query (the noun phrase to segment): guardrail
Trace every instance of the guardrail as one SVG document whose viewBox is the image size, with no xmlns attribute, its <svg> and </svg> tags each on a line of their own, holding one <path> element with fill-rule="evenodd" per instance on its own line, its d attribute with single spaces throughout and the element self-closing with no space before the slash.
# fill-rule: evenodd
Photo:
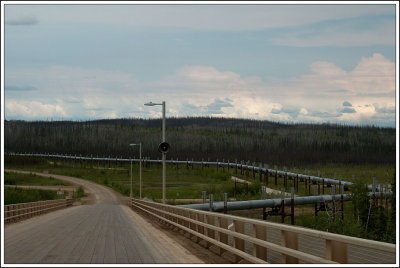
<svg viewBox="0 0 400 268">
<path fill-rule="evenodd" d="M 156 218 L 165 224 L 190 234 L 190 238 L 198 242 L 202 240 L 206 241 L 207 246 L 216 245 L 220 255 L 226 251 L 234 254 L 236 263 L 242 259 L 252 263 L 323 263 L 327 264 L 344 263 L 373 263 L 374 256 L 379 259 L 378 263 L 396 263 L 396 246 L 392 244 L 324 232 L 285 224 L 280 224 L 219 213 L 202 211 L 136 199 L 130 199 L 131 206 Z M 353 256 L 352 252 L 360 248 L 367 251 L 367 257 Z"/>
<path fill-rule="evenodd" d="M 65 199 L 51 200 L 32 202 L 6 205 L 4 207 L 4 222 L 7 223 L 17 222 L 18 221 L 57 210 L 70 206 L 72 206 L 73 200 L 69 198 Z"/>
</svg>

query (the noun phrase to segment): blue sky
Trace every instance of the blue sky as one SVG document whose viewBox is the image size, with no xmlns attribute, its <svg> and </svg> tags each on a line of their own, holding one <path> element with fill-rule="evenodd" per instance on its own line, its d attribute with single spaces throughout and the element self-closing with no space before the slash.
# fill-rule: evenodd
<svg viewBox="0 0 400 268">
<path fill-rule="evenodd" d="M 161 108 L 143 106 L 148 101 L 167 103 L 167 116 L 217 116 L 262 119 L 286 122 L 329 122 L 361 125 L 368 124 L 394 127 L 396 122 L 396 102 L 395 98 L 396 8 L 394 4 L 369 5 L 364 3 L 356 5 L 315 5 L 271 5 L 267 4 L 217 5 L 210 4 L 194 5 L 119 5 L 37 5 L 16 5 L 12 2 L 4 6 L 4 96 L 5 119 L 44 120 L 77 120 L 130 117 L 152 118 L 161 116 Z"/>
</svg>

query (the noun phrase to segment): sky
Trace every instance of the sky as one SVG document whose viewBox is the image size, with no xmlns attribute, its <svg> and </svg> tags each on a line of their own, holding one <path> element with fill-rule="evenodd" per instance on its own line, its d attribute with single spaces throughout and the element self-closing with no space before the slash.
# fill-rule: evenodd
<svg viewBox="0 0 400 268">
<path fill-rule="evenodd" d="M 160 103 L 166 101 L 166 117 L 206 116 L 245 118 L 291 123 L 334 123 L 356 125 L 396 126 L 396 49 L 396 12 L 399 8 L 391 1 L 380 4 L 368 2 L 326 4 L 320 1 L 315 4 L 268 3 L 246 4 L 235 2 L 220 4 L 210 2 L 199 4 L 137 4 L 126 2 L 122 4 L 49 4 L 6 2 L 2 24 L 4 28 L 4 82 L 1 87 L 4 94 L 4 120 L 91 120 L 107 118 L 161 118 L 161 106 L 143 106 L 147 102 Z"/>
</svg>

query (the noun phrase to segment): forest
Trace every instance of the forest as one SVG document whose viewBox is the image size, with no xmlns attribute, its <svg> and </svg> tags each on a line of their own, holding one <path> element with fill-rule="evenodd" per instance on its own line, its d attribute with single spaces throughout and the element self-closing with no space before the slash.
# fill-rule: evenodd
<svg viewBox="0 0 400 268">
<path fill-rule="evenodd" d="M 232 161 L 246 161 L 276 165 L 298 166 L 311 163 L 376 164 L 395 164 L 396 154 L 396 128 L 382 128 L 374 126 L 357 126 L 334 124 L 287 124 L 267 121 L 244 119 L 204 117 L 187 117 L 185 118 L 166 118 L 166 140 L 170 145 L 170 149 L 167 155 L 167 159 L 189 160 Z M 110 119 L 83 121 L 26 121 L 4 120 L 4 147 L 5 153 L 58 153 L 87 156 L 139 157 L 139 149 L 128 144 L 142 142 L 142 156 L 153 159 L 162 158 L 157 149 L 162 137 L 161 124 L 161 119 L 149 119 L 128 118 L 124 119 Z"/>
</svg>

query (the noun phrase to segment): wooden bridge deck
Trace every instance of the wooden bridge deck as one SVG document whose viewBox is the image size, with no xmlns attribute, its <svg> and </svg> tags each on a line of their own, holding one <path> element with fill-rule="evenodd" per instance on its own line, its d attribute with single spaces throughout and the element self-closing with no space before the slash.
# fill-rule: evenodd
<svg viewBox="0 0 400 268">
<path fill-rule="evenodd" d="M 127 206 L 120 204 L 125 201 L 109 188 L 86 181 L 60 176 L 65 179 L 82 185 L 92 198 L 92 204 L 76 206 L 56 211 L 51 213 L 12 224 L 6 224 L 4 231 L 4 264 L 16 263 L 20 264 L 43 263 L 145 263 L 149 264 L 166 263 L 205 263 L 168 236 L 147 222 Z"/>
</svg>

